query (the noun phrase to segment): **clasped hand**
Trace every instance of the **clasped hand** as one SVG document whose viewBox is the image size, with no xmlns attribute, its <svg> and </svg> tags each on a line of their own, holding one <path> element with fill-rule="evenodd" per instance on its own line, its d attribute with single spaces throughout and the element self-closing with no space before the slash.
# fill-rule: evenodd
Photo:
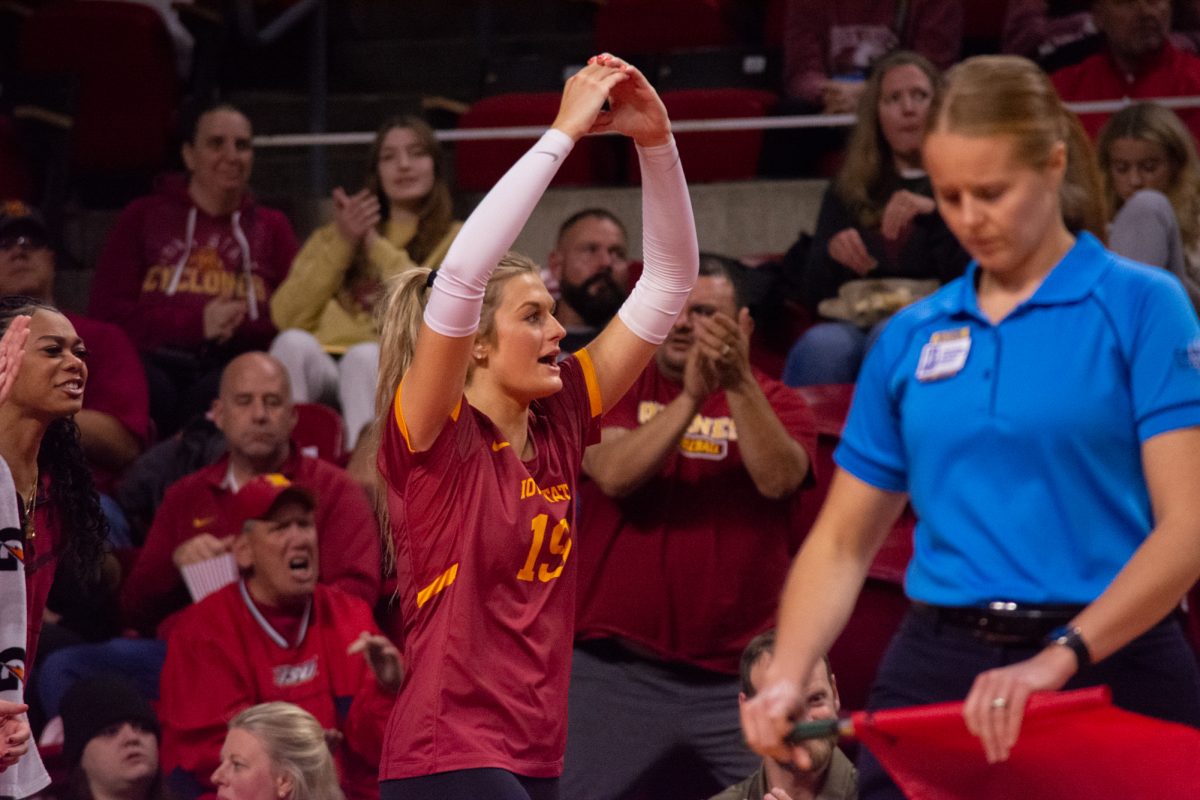
<svg viewBox="0 0 1200 800">
<path fill-rule="evenodd" d="M 737 320 L 719 311 L 707 316 L 693 316 L 693 343 L 684 368 L 684 390 L 699 403 L 719 389 L 734 390 L 746 380 L 751 380 L 749 357 L 749 342 L 752 325 L 748 309 L 742 307 Z"/>
<path fill-rule="evenodd" d="M 552 126 L 576 140 L 589 133 L 617 132 L 630 137 L 640 146 L 646 147 L 664 144 L 670 140 L 670 123 L 666 110 L 657 93 L 639 70 L 616 56 L 605 53 L 591 58 L 586 66 L 566 82 L 558 114 Z"/>
</svg>

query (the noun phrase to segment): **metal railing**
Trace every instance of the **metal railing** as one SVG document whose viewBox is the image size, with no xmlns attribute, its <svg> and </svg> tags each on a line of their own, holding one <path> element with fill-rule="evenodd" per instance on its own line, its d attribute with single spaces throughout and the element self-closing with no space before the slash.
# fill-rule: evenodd
<svg viewBox="0 0 1200 800">
<path fill-rule="evenodd" d="M 774 117 L 724 118 L 672 121 L 672 129 L 677 132 L 847 127 L 854 124 L 856 116 L 852 114 L 830 115 L 798 115 Z M 264 135 L 254 137 L 254 146 L 261 148 L 356 146 L 370 144 L 375 132 L 316 133 Z M 447 142 L 536 138 L 546 130 L 546 126 L 507 127 L 458 129 L 443 129 L 435 131 L 438 141 Z M 1109 100 L 1068 103 L 1069 108 L 1079 114 L 1115 112 L 1135 102 L 1154 102 L 1173 109 L 1200 108 L 1200 96 Z"/>
</svg>

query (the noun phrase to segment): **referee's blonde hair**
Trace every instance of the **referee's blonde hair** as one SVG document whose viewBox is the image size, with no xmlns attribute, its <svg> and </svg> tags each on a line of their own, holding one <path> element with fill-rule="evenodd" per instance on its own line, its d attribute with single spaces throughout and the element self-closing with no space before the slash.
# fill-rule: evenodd
<svg viewBox="0 0 1200 800">
<path fill-rule="evenodd" d="M 228 726 L 230 730 L 241 729 L 253 734 L 263 745 L 275 770 L 291 778 L 292 792 L 286 800 L 345 800 L 322 726 L 313 715 L 293 704 L 284 702 L 269 702 L 247 708 L 232 719 Z"/>
<path fill-rule="evenodd" d="M 1066 171 L 1060 191 L 1060 203 L 1065 225 L 1073 232 L 1087 230 L 1102 240 L 1106 239 L 1107 212 L 1101 176 L 1091 143 L 1078 118 L 1062 102 L 1047 75 L 1033 61 L 1008 54 L 970 57 L 947 72 L 947 86 L 931 116 L 930 132 L 941 131 L 970 136 L 1008 135 L 1014 137 L 1016 156 L 1026 165 L 1040 170 L 1046 165 L 1057 141 L 1065 144 L 1067 156 Z"/>
</svg>

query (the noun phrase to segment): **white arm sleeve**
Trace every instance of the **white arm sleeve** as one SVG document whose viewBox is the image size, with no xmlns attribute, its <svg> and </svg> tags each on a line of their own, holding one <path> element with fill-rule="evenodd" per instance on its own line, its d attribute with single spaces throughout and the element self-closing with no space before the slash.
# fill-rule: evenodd
<svg viewBox="0 0 1200 800">
<path fill-rule="evenodd" d="M 477 330 L 486 286 L 496 264 L 513 243 L 574 143 L 569 135 L 551 128 L 495 185 L 467 219 L 446 255 L 434 281 L 424 314 L 424 321 L 432 330 L 449 337 L 465 337 Z"/>
<path fill-rule="evenodd" d="M 674 139 L 668 143 L 650 148 L 637 148 L 643 184 L 643 252 L 644 270 L 637 284 L 617 315 L 636 336 L 653 344 L 660 344 L 667 338 L 697 279 L 699 256 L 696 228 L 687 185 Z"/>
</svg>

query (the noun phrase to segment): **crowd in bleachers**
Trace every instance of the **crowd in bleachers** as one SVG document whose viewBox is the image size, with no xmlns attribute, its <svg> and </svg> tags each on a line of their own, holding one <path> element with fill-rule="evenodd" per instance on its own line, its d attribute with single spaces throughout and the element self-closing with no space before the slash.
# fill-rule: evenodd
<svg viewBox="0 0 1200 800">
<path fill-rule="evenodd" d="M 94 197 L 142 195 L 124 205 L 93 264 L 87 311 L 68 309 L 59 345 L 87 360 L 80 409 L 46 408 L 0 431 L 0 455 L 18 452 L 12 431 L 27 423 L 53 448 L 55 426 L 70 415 L 78 428 L 77 448 L 36 461 L 12 469 L 31 555 L 34 526 L 43 557 L 29 573 L 28 692 L 32 725 L 55 782 L 44 797 L 205 798 L 230 781 L 231 746 L 251 749 L 271 724 L 244 709 L 282 699 L 309 711 L 332 741 L 346 798 L 372 797 L 387 708 L 405 670 L 394 552 L 380 542 L 375 419 L 392 397 L 376 397 L 380 363 L 378 308 L 390 277 L 439 264 L 460 230 L 453 189 L 465 196 L 490 188 L 529 144 L 483 139 L 443 149 L 427 119 L 383 109 L 360 185 L 332 189 L 332 218 L 301 239 L 287 214 L 259 201 L 250 189 L 255 155 L 252 113 L 221 100 L 221 37 L 237 27 L 235 3 L 160 4 L 89 0 L 23 1 L 13 21 L 0 78 L 0 294 L 5 315 L 54 307 L 56 270 L 74 261 L 63 246 L 64 217 Z M 1079 196 L 1090 181 L 1068 173 L 1062 209 L 1071 232 L 1091 231 L 1120 254 L 1171 271 L 1200 305 L 1200 3 L 1189 0 L 674 0 L 586 2 L 597 48 L 625 56 L 677 86 L 660 94 L 673 120 L 854 113 L 852 127 L 690 132 L 675 137 L 691 181 L 725 181 L 798 174 L 829 179 L 816 224 L 785 253 L 713 257 L 741 297 L 728 298 L 733 318 L 747 304 L 745 365 L 768 392 L 801 387 L 771 405 L 780 418 L 769 431 L 795 445 L 796 480 L 772 497 L 751 472 L 737 476 L 745 502 L 762 502 L 764 523 L 807 528 L 828 486 L 831 457 L 863 357 L 894 311 L 962 275 L 970 258 L 939 216 L 920 146 L 949 69 L 964 56 L 992 51 L 1026 56 L 1043 67 L 1066 102 L 1199 98 L 1176 111 L 1148 101 L 1080 118 L 1096 149 L 1108 213 L 1101 218 Z M 654 601 L 597 582 L 611 550 L 584 543 L 583 660 L 665 665 L 663 683 L 719 681 L 736 724 L 739 651 L 770 625 L 771 612 L 740 625 L 729 605 L 699 594 L 692 610 L 671 605 L 689 591 L 718 593 L 718 579 L 697 577 L 721 554 L 694 555 L 688 582 Z M 620 220 L 603 209 L 567 209 L 544 274 L 560 301 L 559 318 L 579 346 L 604 325 L 637 278 Z M 911 511 L 899 521 L 871 573 L 860 609 L 832 655 L 843 707 L 862 703 L 880 653 L 904 609 L 899 587 L 913 532 Z M 729 762 L 672 751 L 611 789 L 613 797 L 706 797 L 732 784 Z M 456 123 L 461 129 L 550 124 L 560 97 L 534 81 L 527 90 L 472 98 Z M 639 183 L 637 153 L 622 140 L 581 140 L 558 173 L 555 186 Z M 619 529 L 608 496 L 656 503 L 639 485 L 609 492 L 601 476 L 579 522 Z M 266 528 L 277 523 L 316 533 L 305 547 L 274 553 Z M 676 397 L 650 384 L 656 410 L 631 405 L 613 426 L 635 428 Z M 116 737 L 140 754 L 119 771 L 92 743 Z M 739 417 L 734 403 L 692 408 L 709 425 Z M 774 603 L 783 581 L 784 560 L 752 589 Z M 614 750 L 576 751 L 567 754 L 609 774 Z M 805 530 L 793 531 L 772 559 L 792 556 Z M 296 614 L 273 592 L 299 592 L 306 602 Z M 652 513 L 613 501 L 640 526 Z M 259 14 L 285 14 L 290 3 L 259 3 Z M 594 686 L 578 700 L 607 712 Z M 708 501 L 683 495 L 678 516 Z M 712 625 L 710 650 L 689 638 Z M 1200 654 L 1200 617 L 1192 615 L 1192 640 Z M 183 171 L 170 171 L 177 139 Z M 78 474 L 85 459 L 95 493 Z M 91 512 L 83 534 L 70 527 Z"/>
</svg>

